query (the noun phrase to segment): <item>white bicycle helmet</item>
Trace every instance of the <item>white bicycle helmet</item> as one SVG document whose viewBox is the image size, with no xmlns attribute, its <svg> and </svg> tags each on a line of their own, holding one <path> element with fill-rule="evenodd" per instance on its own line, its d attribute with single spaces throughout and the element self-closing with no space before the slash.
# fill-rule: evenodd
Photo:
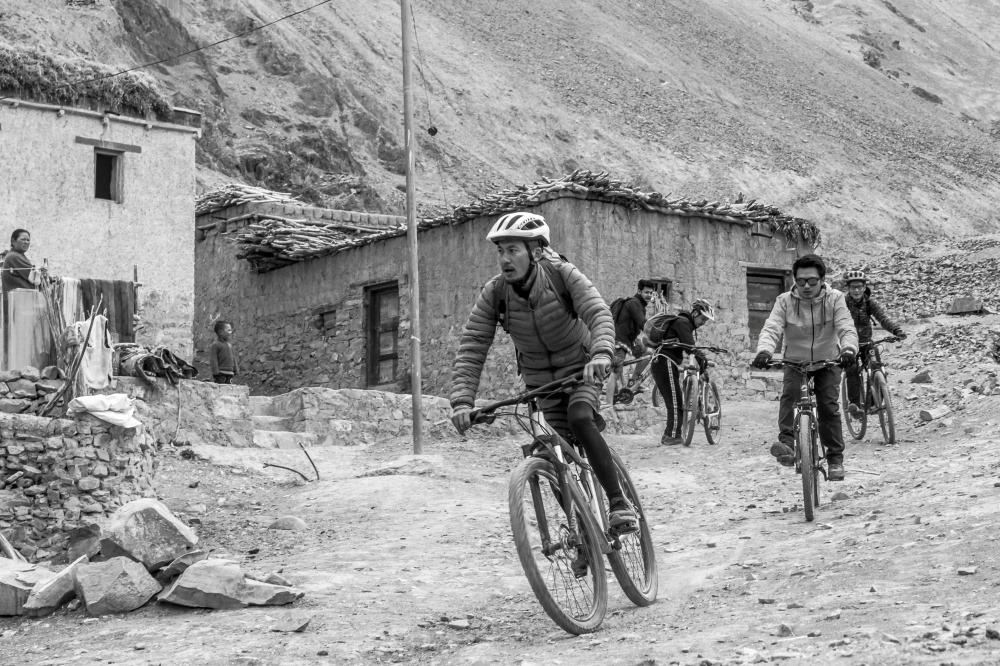
<svg viewBox="0 0 1000 666">
<path fill-rule="evenodd" d="M 502 240 L 522 240 L 527 241 L 540 240 L 545 247 L 550 244 L 549 228 L 542 216 L 534 214 L 521 212 L 505 214 L 494 224 L 487 236 L 488 240 L 496 243 Z"/>
<path fill-rule="evenodd" d="M 866 275 L 863 271 L 857 270 L 853 270 L 847 272 L 844 277 L 844 283 L 849 284 L 852 282 L 859 281 L 863 283 L 867 283 Z"/>
<path fill-rule="evenodd" d="M 691 309 L 693 315 L 699 312 L 705 316 L 709 321 L 714 321 L 714 308 L 708 300 L 700 298 L 693 301 Z"/>
</svg>

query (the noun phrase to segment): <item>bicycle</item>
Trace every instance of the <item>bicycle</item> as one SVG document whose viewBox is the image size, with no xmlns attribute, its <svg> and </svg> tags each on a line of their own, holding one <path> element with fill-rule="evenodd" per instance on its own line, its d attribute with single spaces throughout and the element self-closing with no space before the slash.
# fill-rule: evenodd
<svg viewBox="0 0 1000 666">
<path fill-rule="evenodd" d="M 885 343 L 893 343 L 901 341 L 896 336 L 890 336 L 879 340 L 862 343 L 857 362 L 862 363 L 863 354 L 868 356 L 867 372 L 862 368 L 860 392 L 865 397 L 860 417 L 856 418 L 851 416 L 849 408 L 850 404 L 847 385 L 848 371 L 843 374 L 841 390 L 842 410 L 848 430 L 854 439 L 859 440 L 866 434 L 868 414 L 878 413 L 883 438 L 887 444 L 895 444 L 895 427 L 891 393 L 889 387 L 885 367 L 881 359 L 880 347 Z"/>
<path fill-rule="evenodd" d="M 684 402 L 681 431 L 684 446 L 688 446 L 692 443 L 696 422 L 702 422 L 709 445 L 717 444 L 721 439 L 722 400 L 717 384 L 708 375 L 707 371 L 701 372 L 693 353 L 699 351 L 709 351 L 716 354 L 729 353 L 726 349 L 709 346 L 696 346 L 675 342 L 663 342 L 657 352 L 680 370 L 681 380 L 681 393 Z M 678 365 L 659 350 L 663 349 L 678 349 L 689 353 L 683 365 Z M 707 368 L 717 366 L 713 361 L 707 361 Z"/>
<path fill-rule="evenodd" d="M 607 607 L 607 584 L 602 555 L 606 555 L 617 580 L 628 598 L 638 606 L 648 606 L 655 601 L 658 587 L 657 566 L 649 525 L 636 489 L 619 455 L 612 449 L 612 456 L 624 494 L 634 507 L 639 530 L 621 535 L 609 525 L 606 498 L 589 465 L 584 450 L 568 442 L 544 423 L 536 398 L 563 390 L 581 381 L 583 374 L 579 374 L 475 409 L 470 416 L 472 423 L 492 423 L 498 415 L 514 416 L 533 440 L 521 447 L 525 458 L 513 472 L 509 484 L 509 504 L 511 527 L 519 558 L 533 592 L 550 618 L 567 632 L 576 635 L 595 631 L 603 621 Z M 518 410 L 520 404 L 528 407 L 527 422 Z M 501 408 L 515 406 L 512 412 L 498 412 Z"/>
<path fill-rule="evenodd" d="M 801 476 L 802 480 L 805 520 L 811 522 L 814 517 L 814 507 L 820 506 L 819 477 L 828 478 L 827 470 L 824 464 L 826 456 L 818 435 L 818 418 L 813 379 L 809 373 L 819 369 L 837 367 L 840 363 L 835 360 L 829 360 L 798 362 L 783 360 L 768 363 L 766 367 L 775 369 L 787 366 L 796 369 L 802 377 L 798 399 L 794 408 L 794 441 L 795 469 Z"/>
<path fill-rule="evenodd" d="M 617 389 L 617 375 L 613 372 L 609 373 L 605 390 L 605 400 L 611 404 L 631 404 L 637 394 L 645 390 L 644 385 L 651 375 L 651 366 L 654 356 L 647 354 L 640 357 L 623 362 L 622 367 L 624 375 L 624 368 L 646 361 L 645 366 L 641 372 L 632 375 L 624 387 Z M 659 406 L 659 392 L 654 382 L 651 393 L 651 402 L 654 407 Z M 613 396 L 612 400 L 608 401 L 608 396 Z"/>
</svg>

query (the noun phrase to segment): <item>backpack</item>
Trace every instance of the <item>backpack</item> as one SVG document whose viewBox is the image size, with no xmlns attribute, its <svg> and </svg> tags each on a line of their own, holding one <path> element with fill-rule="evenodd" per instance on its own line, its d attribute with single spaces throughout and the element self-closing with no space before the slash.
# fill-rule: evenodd
<svg viewBox="0 0 1000 666">
<path fill-rule="evenodd" d="M 643 333 L 651 344 L 660 344 L 665 339 L 673 324 L 679 317 L 679 315 L 665 312 L 653 316 L 647 320 L 643 328 Z"/>
<path fill-rule="evenodd" d="M 566 286 L 563 276 L 551 262 L 543 259 L 537 262 L 538 267 L 544 272 L 555 291 L 558 300 L 567 312 L 573 319 L 577 319 L 578 315 L 573 304 L 572 298 Z M 510 287 L 502 277 L 494 283 L 494 300 L 498 321 L 505 332 L 509 333 L 509 327 L 507 307 L 508 292 Z"/>
<path fill-rule="evenodd" d="M 625 303 L 630 297 L 619 297 L 612 302 L 609 306 L 615 327 L 618 328 L 618 320 Z"/>
</svg>

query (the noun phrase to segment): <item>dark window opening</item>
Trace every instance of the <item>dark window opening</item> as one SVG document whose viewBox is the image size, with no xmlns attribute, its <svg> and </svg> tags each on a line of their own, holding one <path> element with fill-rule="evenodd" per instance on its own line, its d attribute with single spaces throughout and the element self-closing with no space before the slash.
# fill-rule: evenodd
<svg viewBox="0 0 1000 666">
<path fill-rule="evenodd" d="M 399 299 L 398 285 L 370 289 L 368 293 L 367 316 L 368 347 L 367 351 L 368 387 L 391 383 L 397 380 L 398 360 Z"/>
<path fill-rule="evenodd" d="M 325 336 L 330 336 L 335 333 L 336 325 L 336 309 L 325 311 L 319 314 L 319 327 Z"/>
<path fill-rule="evenodd" d="M 121 155 L 98 149 L 95 153 L 95 198 L 120 202 L 121 198 L 120 183 Z"/>
<path fill-rule="evenodd" d="M 786 290 L 786 277 L 787 271 L 778 269 L 772 270 L 762 269 L 747 272 L 747 290 L 748 324 L 750 336 L 753 344 L 756 345 L 762 328 L 768 317 L 778 296 Z"/>
</svg>

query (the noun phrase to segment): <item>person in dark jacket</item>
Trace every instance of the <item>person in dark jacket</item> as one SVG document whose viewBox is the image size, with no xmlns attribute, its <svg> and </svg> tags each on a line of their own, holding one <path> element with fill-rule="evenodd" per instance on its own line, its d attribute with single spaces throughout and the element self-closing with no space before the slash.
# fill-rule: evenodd
<svg viewBox="0 0 1000 666">
<path fill-rule="evenodd" d="M 35 289 L 37 284 L 32 275 L 35 267 L 26 256 L 31 240 L 29 231 L 22 229 L 16 229 L 11 235 L 11 248 L 5 253 L 2 266 L 2 289 L 4 294 L 14 289 Z"/>
<path fill-rule="evenodd" d="M 549 246 L 549 228 L 541 216 L 522 212 L 501 216 L 486 238 L 497 245 L 501 273 L 490 280 L 481 291 L 461 335 L 453 365 L 451 397 L 452 422 L 460 434 L 469 428 L 482 371 L 498 325 L 504 325 L 514 345 L 521 375 L 529 390 L 582 372 L 584 382 L 538 399 L 545 421 L 560 434 L 578 442 L 586 452 L 590 464 L 609 501 L 609 523 L 621 534 L 638 531 L 637 515 L 622 490 L 611 452 L 598 426 L 600 385 L 610 370 L 614 347 L 614 327 L 609 307 L 589 279 L 573 265 L 564 261 Z M 561 280 L 573 307 L 572 314 L 560 297 L 556 282 Z M 501 304 L 498 294 L 505 294 Z"/>
<path fill-rule="evenodd" d="M 651 373 L 663 399 L 667 412 L 667 423 L 660 442 L 664 445 L 679 445 L 682 441 L 681 434 L 684 409 L 684 399 L 680 384 L 680 366 L 685 352 L 679 349 L 664 349 L 662 354 L 658 354 L 652 364 Z M 662 315 L 659 326 L 655 319 L 650 321 L 657 330 L 651 331 L 650 342 L 658 344 L 662 343 L 676 342 L 692 346 L 696 344 L 696 330 L 708 322 L 714 320 L 714 308 L 706 299 L 696 299 L 689 311 L 681 311 L 676 316 Z M 700 368 L 703 372 L 707 365 L 707 358 L 700 352 L 695 355 Z"/>
<path fill-rule="evenodd" d="M 239 371 L 238 363 L 230 341 L 232 334 L 232 327 L 230 323 L 220 320 L 215 323 L 214 330 L 218 339 L 211 344 L 209 352 L 211 372 L 214 382 L 218 384 L 231 384 L 233 378 Z"/>
<path fill-rule="evenodd" d="M 616 341 L 614 368 L 619 385 L 623 380 L 623 365 L 628 354 L 632 354 L 634 358 L 640 358 L 645 352 L 645 348 L 638 339 L 646 322 L 646 309 L 654 294 L 655 284 L 651 281 L 644 279 L 638 281 L 638 292 L 624 301 L 615 321 Z M 636 363 L 629 384 L 644 371 L 649 359 Z"/>
<path fill-rule="evenodd" d="M 859 354 L 854 364 L 846 369 L 847 385 L 849 404 L 848 410 L 851 416 L 856 419 L 861 417 L 863 408 L 861 404 L 861 376 L 868 363 L 868 350 L 865 345 L 873 340 L 872 321 L 873 317 L 887 332 L 900 339 L 905 339 L 906 335 L 898 324 L 889 318 L 879 303 L 871 297 L 871 288 L 867 284 L 866 275 L 861 271 L 848 271 L 844 279 L 848 289 L 846 302 L 853 319 L 859 340 Z"/>
</svg>

